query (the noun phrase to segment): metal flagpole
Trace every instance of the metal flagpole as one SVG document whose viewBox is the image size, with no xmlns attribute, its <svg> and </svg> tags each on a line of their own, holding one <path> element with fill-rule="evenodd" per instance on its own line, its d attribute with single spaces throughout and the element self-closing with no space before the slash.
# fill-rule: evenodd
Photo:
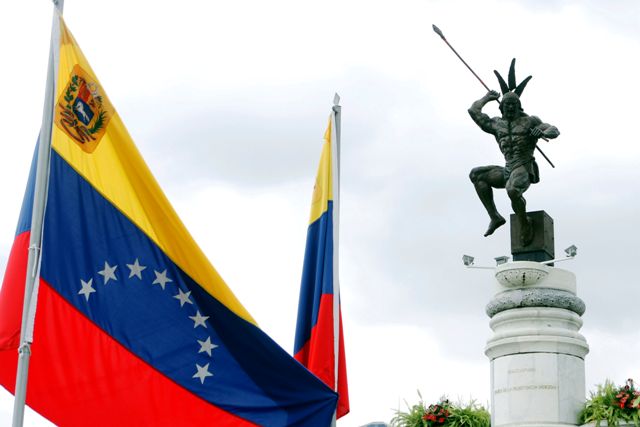
<svg viewBox="0 0 640 427">
<path fill-rule="evenodd" d="M 331 150 L 332 154 L 332 177 L 333 209 L 333 270 L 333 310 L 334 342 L 334 365 L 335 391 L 338 392 L 338 384 L 340 348 L 340 298 L 339 275 L 339 225 L 340 203 L 340 148 L 341 126 L 341 115 L 340 96 L 336 93 L 334 96 L 334 104 L 332 108 Z M 330 426 L 335 427 L 337 422 L 337 406 Z"/>
<path fill-rule="evenodd" d="M 60 29 L 59 20 L 62 13 L 64 0 L 53 0 L 54 4 L 53 18 L 43 114 L 39 138 L 36 168 L 36 172 L 30 240 L 25 285 L 18 364 L 17 371 L 12 423 L 12 427 L 22 427 L 24 420 L 24 412 L 29 364 L 33 339 L 33 329 L 38 288 L 43 224 L 44 213 L 46 204 L 49 172 L 51 139 L 53 120 L 53 110 L 55 94 L 55 82 L 59 57 L 59 49 Z"/>
</svg>

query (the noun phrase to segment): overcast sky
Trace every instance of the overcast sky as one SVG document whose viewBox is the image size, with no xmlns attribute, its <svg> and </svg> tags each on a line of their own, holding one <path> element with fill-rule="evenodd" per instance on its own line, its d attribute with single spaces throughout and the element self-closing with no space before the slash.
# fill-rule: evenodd
<svg viewBox="0 0 640 427">
<path fill-rule="evenodd" d="M 521 99 L 525 111 L 559 128 L 560 138 L 539 144 L 556 165 L 555 170 L 539 157 L 541 181 L 526 193 L 529 210 L 545 210 L 554 218 L 556 255 L 573 243 L 579 248 L 576 260 L 557 265 L 577 274 L 578 294 L 587 305 L 582 332 L 592 349 L 586 359 L 587 390 L 609 378 L 620 384 L 629 376 L 640 380 L 639 283 L 636 272 L 640 233 L 638 102 L 640 98 L 640 3 L 635 0 L 583 1 L 370 1 L 128 1 L 66 0 L 64 17 L 155 176 L 205 253 L 261 327 L 287 351 L 292 351 L 303 256 L 311 194 L 325 126 L 335 91 L 342 96 L 342 189 L 340 255 L 342 305 L 352 411 L 338 425 L 355 427 L 374 420 L 388 421 L 404 399 L 414 404 L 418 388 L 428 403 L 447 396 L 489 402 L 489 362 L 482 351 L 491 333 L 484 307 L 492 298 L 493 278 L 490 270 L 469 270 L 462 267 L 461 254 L 475 255 L 478 264 L 491 265 L 495 256 L 510 255 L 508 225 L 485 239 L 488 219 L 467 176 L 473 166 L 504 163 L 495 141 L 472 122 L 465 110 L 486 92 L 430 27 L 436 23 L 458 51 L 491 88 L 499 89 L 492 70 L 506 76 L 511 58 L 516 57 L 517 81 L 533 75 Z M 0 15 L 0 129 L 0 201 L 0 274 L 4 273 L 41 119 L 52 8 L 48 0 L 8 2 Z M 0 426 L 9 426 L 13 398 L 0 389 Z M 497 206 L 505 217 L 512 210 L 505 192 L 496 192 Z M 24 425 L 50 425 L 30 412 Z M 499 115 L 495 102 L 484 109 L 491 115 Z"/>
</svg>

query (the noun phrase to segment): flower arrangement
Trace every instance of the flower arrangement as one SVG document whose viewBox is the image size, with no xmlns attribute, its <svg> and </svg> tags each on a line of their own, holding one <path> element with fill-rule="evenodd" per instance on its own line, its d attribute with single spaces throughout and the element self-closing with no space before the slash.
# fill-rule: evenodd
<svg viewBox="0 0 640 427">
<path fill-rule="evenodd" d="M 447 418 L 451 415 L 450 409 L 450 405 L 448 400 L 445 399 L 438 403 L 430 405 L 424 413 L 421 420 L 425 421 L 425 426 L 429 427 L 440 426 L 444 426 L 447 421 Z"/>
<path fill-rule="evenodd" d="M 627 379 L 625 386 L 617 386 L 608 380 L 602 385 L 598 385 L 595 393 L 591 391 L 590 396 L 579 415 L 579 423 L 584 424 L 592 422 L 599 427 L 602 421 L 606 421 L 608 426 L 617 426 L 622 422 L 634 425 L 640 427 L 640 391 L 635 388 L 634 383 L 632 379 Z"/>
<path fill-rule="evenodd" d="M 426 406 L 419 391 L 418 392 L 420 399 L 418 403 L 412 406 L 407 405 L 408 411 L 396 411 L 396 414 L 391 421 L 391 426 L 396 427 L 434 427 L 438 426 L 449 427 L 490 427 L 490 414 L 485 408 L 479 405 L 473 400 L 467 404 L 460 403 L 456 404 L 451 403 L 446 397 L 442 397 L 438 403 Z"/>
<path fill-rule="evenodd" d="M 630 413 L 637 413 L 640 409 L 640 391 L 635 390 L 634 386 L 633 379 L 628 379 L 626 385 L 620 389 L 616 395 L 617 403 L 621 409 L 628 409 Z"/>
</svg>

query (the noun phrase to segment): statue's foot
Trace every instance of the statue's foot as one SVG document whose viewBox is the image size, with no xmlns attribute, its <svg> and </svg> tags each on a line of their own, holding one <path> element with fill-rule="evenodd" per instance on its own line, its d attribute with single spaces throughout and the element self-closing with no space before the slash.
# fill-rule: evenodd
<svg viewBox="0 0 640 427">
<path fill-rule="evenodd" d="M 526 225 L 522 227 L 521 234 L 521 242 L 522 246 L 527 246 L 532 243 L 534 235 L 534 231 L 532 221 L 528 216 L 527 218 Z"/>
<path fill-rule="evenodd" d="M 506 221 L 502 216 L 498 214 L 497 216 L 491 219 L 489 226 L 487 230 L 484 235 L 485 237 L 491 235 L 498 228 L 506 223 Z"/>
</svg>

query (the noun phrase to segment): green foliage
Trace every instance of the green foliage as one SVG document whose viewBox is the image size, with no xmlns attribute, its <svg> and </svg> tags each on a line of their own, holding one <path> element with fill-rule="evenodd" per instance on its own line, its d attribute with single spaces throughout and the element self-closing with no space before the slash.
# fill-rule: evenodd
<svg viewBox="0 0 640 427">
<path fill-rule="evenodd" d="M 408 411 L 406 412 L 397 410 L 395 415 L 391 422 L 391 426 L 396 427 L 425 427 L 427 423 L 423 420 L 423 416 L 427 410 L 420 393 L 418 390 L 419 402 L 411 407 L 405 400 Z"/>
<path fill-rule="evenodd" d="M 453 427 L 490 427 L 490 413 L 483 407 L 473 400 L 465 406 L 461 404 L 452 407 L 451 415 L 449 417 L 446 426 Z"/>
<path fill-rule="evenodd" d="M 398 410 L 391 422 L 391 427 L 433 427 L 437 426 L 448 427 L 490 427 L 490 414 L 485 408 L 478 404 L 473 400 L 467 404 L 453 404 L 448 401 L 446 397 L 442 397 L 438 403 L 426 406 L 419 391 L 417 392 L 420 399 L 418 403 L 411 406 L 405 401 L 408 411 L 404 411 Z"/>
<path fill-rule="evenodd" d="M 590 398 L 586 401 L 584 406 L 579 415 L 579 424 L 583 424 L 594 422 L 597 427 L 600 427 L 602 421 L 606 421 L 608 426 L 618 426 L 620 422 L 624 422 L 633 423 L 635 426 L 640 427 L 640 392 L 635 389 L 633 380 L 629 379 L 625 386 L 619 387 L 609 380 L 606 380 L 604 384 L 597 386 L 597 392 L 590 392 Z"/>
</svg>

